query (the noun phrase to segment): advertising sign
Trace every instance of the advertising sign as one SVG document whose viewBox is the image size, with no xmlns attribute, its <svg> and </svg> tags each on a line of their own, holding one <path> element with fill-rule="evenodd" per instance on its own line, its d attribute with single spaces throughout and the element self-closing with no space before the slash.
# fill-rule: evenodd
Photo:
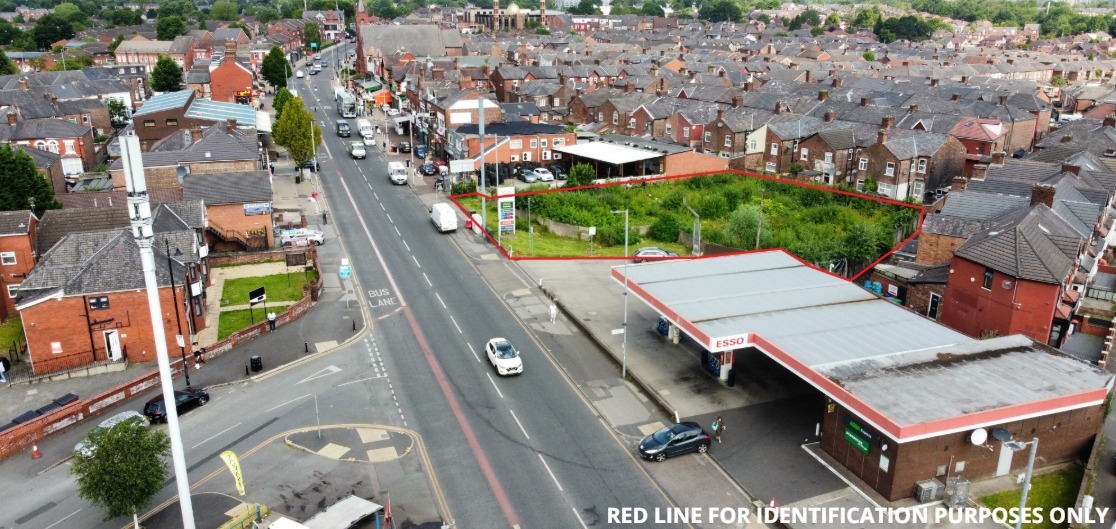
<svg viewBox="0 0 1116 529">
<path fill-rule="evenodd" d="M 266 293 L 265 287 L 260 287 L 251 291 L 249 295 L 250 299 L 249 300 L 250 305 L 254 305 L 266 301 Z"/>
<path fill-rule="evenodd" d="M 855 431 L 847 427 L 844 432 L 844 439 L 848 442 L 855 448 L 865 454 L 869 454 L 869 443 Z"/>
<path fill-rule="evenodd" d="M 271 214 L 271 207 L 270 203 L 248 203 L 243 205 L 244 216 Z"/>
<path fill-rule="evenodd" d="M 499 228 L 501 233 L 508 232 L 514 233 L 515 227 L 515 205 L 514 188 L 498 188 L 498 214 Z"/>
</svg>

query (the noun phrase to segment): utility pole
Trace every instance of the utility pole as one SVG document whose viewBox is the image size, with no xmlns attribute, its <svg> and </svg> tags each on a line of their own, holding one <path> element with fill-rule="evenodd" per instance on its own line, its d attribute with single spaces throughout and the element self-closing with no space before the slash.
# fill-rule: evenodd
<svg viewBox="0 0 1116 529">
<path fill-rule="evenodd" d="M 121 137 L 121 151 L 126 183 L 128 209 L 133 235 L 139 248 L 152 328 L 152 334 L 157 359 L 171 447 L 172 461 L 183 524 L 183 529 L 195 529 L 192 501 L 177 411 L 160 301 L 153 249 L 152 215 L 141 157 L 140 141 L 133 131 Z"/>
<path fill-rule="evenodd" d="M 486 217 L 486 180 L 485 169 L 486 155 L 485 132 L 485 116 L 484 99 L 483 94 L 478 100 L 478 117 L 479 127 L 481 160 L 480 181 L 481 205 L 481 225 L 482 231 L 487 230 Z"/>
<path fill-rule="evenodd" d="M 189 367 L 185 352 L 185 338 L 182 334 L 182 330 L 181 321 L 178 309 L 177 295 L 173 269 L 172 260 L 169 247 L 169 239 L 164 238 L 167 261 L 168 273 L 170 277 L 171 285 L 172 297 L 175 309 L 175 314 L 177 329 L 176 340 L 181 340 L 180 345 L 180 349 L 184 370 L 185 383 L 187 388 L 191 387 L 189 372 Z"/>
</svg>

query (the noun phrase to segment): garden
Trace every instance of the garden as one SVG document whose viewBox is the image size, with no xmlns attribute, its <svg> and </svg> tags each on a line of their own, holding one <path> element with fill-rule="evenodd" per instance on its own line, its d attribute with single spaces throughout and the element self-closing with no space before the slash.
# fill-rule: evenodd
<svg viewBox="0 0 1116 529">
<path fill-rule="evenodd" d="M 808 262 L 827 269 L 841 269 L 851 276 L 889 251 L 917 229 L 921 211 L 918 207 L 875 200 L 868 196 L 824 190 L 735 172 L 710 175 L 613 184 L 551 191 L 548 186 L 534 186 L 516 196 L 515 229 L 498 235 L 497 200 L 487 199 L 487 228 L 514 257 L 624 257 L 625 209 L 629 215 L 628 251 L 643 246 L 655 246 L 684 255 L 692 255 L 689 236 L 694 235 L 695 215 L 700 218 L 700 234 L 706 253 L 782 248 Z M 545 224 L 549 221 L 582 228 L 594 227 L 594 234 L 588 241 L 576 236 L 560 236 Z M 480 212 L 481 198 L 474 194 L 454 197 L 468 210 Z"/>
</svg>

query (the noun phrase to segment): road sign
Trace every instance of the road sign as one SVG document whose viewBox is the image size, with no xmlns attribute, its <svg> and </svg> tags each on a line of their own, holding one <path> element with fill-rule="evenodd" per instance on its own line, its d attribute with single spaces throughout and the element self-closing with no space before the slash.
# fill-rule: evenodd
<svg viewBox="0 0 1116 529">
<path fill-rule="evenodd" d="M 346 278 L 351 277 L 351 267 L 347 266 L 341 266 L 339 272 L 339 276 L 342 278 Z"/>
<path fill-rule="evenodd" d="M 266 292 L 265 287 L 260 287 L 251 291 L 249 297 L 250 297 L 249 301 L 250 305 L 254 305 L 266 301 Z"/>
<path fill-rule="evenodd" d="M 450 160 L 449 165 L 451 173 L 465 173 L 474 171 L 474 162 L 471 160 Z"/>
<path fill-rule="evenodd" d="M 620 329 L 615 329 L 611 330 L 611 334 L 614 335 L 619 335 L 624 334 L 624 329 L 622 328 Z"/>
</svg>

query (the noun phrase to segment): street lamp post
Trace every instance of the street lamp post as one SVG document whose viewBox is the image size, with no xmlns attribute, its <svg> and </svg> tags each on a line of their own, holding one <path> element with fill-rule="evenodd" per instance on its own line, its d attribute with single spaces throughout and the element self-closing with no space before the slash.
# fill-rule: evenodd
<svg viewBox="0 0 1116 529">
<path fill-rule="evenodd" d="M 168 272 L 171 284 L 172 297 L 175 309 L 175 313 L 177 330 L 176 340 L 181 340 L 180 345 L 181 358 L 183 362 L 185 382 L 187 388 L 191 387 L 189 372 L 189 367 L 185 352 L 185 339 L 182 335 L 182 330 L 181 321 L 178 309 L 176 288 L 174 276 L 171 256 L 169 248 L 169 239 L 164 239 L 166 250 Z"/>
<path fill-rule="evenodd" d="M 623 213 L 625 218 L 624 251 L 624 285 L 623 324 L 622 329 L 623 333 L 622 340 L 622 380 L 626 380 L 626 348 L 627 336 L 628 314 L 628 296 L 629 290 L 628 277 L 629 221 L 629 209 L 611 211 L 612 214 L 618 214 Z"/>
<path fill-rule="evenodd" d="M 1039 439 L 1036 437 L 1029 442 L 1013 441 L 1004 442 L 1004 446 L 1016 452 L 1021 451 L 1028 445 L 1031 447 L 1025 474 L 1023 488 L 1021 493 L 1020 508 L 1014 529 L 1021 529 L 1023 514 L 1026 506 L 1029 489 L 1030 489 L 1034 463 L 1036 456 Z"/>
</svg>

